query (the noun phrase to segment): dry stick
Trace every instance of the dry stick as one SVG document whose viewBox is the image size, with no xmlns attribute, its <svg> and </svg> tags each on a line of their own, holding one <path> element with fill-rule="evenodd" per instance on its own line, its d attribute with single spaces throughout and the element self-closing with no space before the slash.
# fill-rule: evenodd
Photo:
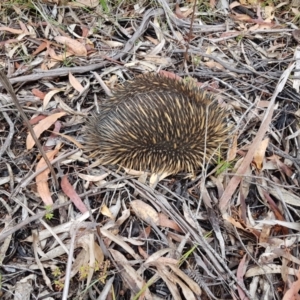
<svg viewBox="0 0 300 300">
<path fill-rule="evenodd" d="M 3 145 L 0 150 L 0 159 L 8 147 L 11 143 L 14 133 L 14 125 L 13 123 L 6 112 L 4 111 L 2 111 L 2 113 L 4 117 L 9 125 L 9 133 L 7 137 L 6 136 L 5 141 Z"/>
<path fill-rule="evenodd" d="M 163 8 L 166 14 L 174 24 L 178 27 L 189 28 L 190 26 L 190 22 L 188 22 L 182 19 L 177 18 L 173 12 L 170 8 L 170 4 L 165 0 L 157 0 L 157 1 Z M 204 25 L 194 24 L 193 26 L 195 31 L 200 32 L 215 32 L 226 31 L 228 27 L 229 28 L 233 28 L 234 23 L 230 21 L 226 23 L 218 25 Z"/>
<path fill-rule="evenodd" d="M 121 51 L 121 52 L 111 58 L 106 57 L 107 61 L 101 62 L 101 63 L 78 67 L 60 68 L 52 70 L 44 71 L 40 71 L 39 73 L 28 75 L 18 77 L 9 79 L 10 83 L 24 82 L 35 81 L 40 80 L 44 78 L 49 78 L 53 77 L 66 76 L 71 72 L 73 74 L 78 73 L 80 74 L 96 70 L 104 67 L 112 61 L 116 62 L 130 52 L 135 43 L 140 37 L 147 28 L 149 21 L 152 16 L 158 16 L 163 15 L 164 11 L 160 8 L 158 9 L 151 9 L 147 11 L 144 15 L 140 26 L 126 43 L 124 48 Z M 0 82 L 0 88 L 2 86 Z"/>
<path fill-rule="evenodd" d="M 4 72 L 0 69 L 0 80 L 2 84 L 9 94 L 10 94 L 13 101 L 16 107 L 21 115 L 27 126 L 36 144 L 50 171 L 52 175 L 52 178 L 55 184 L 55 187 L 58 188 L 58 182 L 55 171 L 54 170 L 47 156 L 42 147 L 32 127 L 17 98 L 13 88 L 7 77 Z"/>
<path fill-rule="evenodd" d="M 20 223 L 14 225 L 14 227 L 7 230 L 4 229 L 1 233 L 0 236 L 0 242 L 2 242 L 5 238 L 14 233 L 18 230 L 22 228 L 23 228 L 30 223 L 43 218 L 49 211 L 46 210 L 31 216 L 27 218 Z M 66 201 L 68 202 L 58 204 L 54 204 L 51 208 L 51 211 L 53 211 L 60 208 L 68 205 L 71 204 L 71 201 Z"/>
<path fill-rule="evenodd" d="M 295 65 L 293 62 L 282 75 L 277 84 L 276 88 L 272 97 L 264 118 L 255 138 L 254 139 L 252 145 L 239 168 L 238 169 L 235 176 L 232 177 L 229 183 L 220 199 L 219 203 L 219 207 L 222 214 L 226 216 L 226 211 L 230 204 L 231 197 L 240 183 L 242 178 L 246 171 L 249 165 L 253 158 L 255 152 L 259 143 L 260 143 L 264 136 L 271 122 L 273 113 L 275 106 L 275 100 L 279 92 L 281 92 L 288 78 L 288 77 Z"/>
<path fill-rule="evenodd" d="M 190 43 L 192 36 L 193 25 L 195 18 L 195 12 L 197 0 L 194 0 L 193 10 L 192 17 L 189 30 L 187 43 L 186 50 L 184 54 L 184 59 L 183 64 L 188 61 L 188 52 Z"/>
</svg>

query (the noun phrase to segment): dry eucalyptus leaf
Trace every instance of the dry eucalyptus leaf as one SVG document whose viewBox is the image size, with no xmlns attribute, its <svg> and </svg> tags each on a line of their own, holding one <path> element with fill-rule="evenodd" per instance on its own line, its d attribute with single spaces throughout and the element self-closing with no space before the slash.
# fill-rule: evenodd
<svg viewBox="0 0 300 300">
<path fill-rule="evenodd" d="M 261 171 L 263 166 L 263 161 L 265 157 L 265 152 L 269 143 L 269 138 L 266 138 L 260 143 L 258 148 L 256 150 L 254 154 L 253 160 L 255 163 L 258 170 Z"/>
<path fill-rule="evenodd" d="M 43 107 L 44 111 L 46 109 L 48 104 L 54 95 L 60 92 L 66 90 L 64 89 L 56 89 L 52 90 L 45 95 L 43 99 Z"/>
<path fill-rule="evenodd" d="M 36 176 L 37 192 L 38 190 L 39 195 L 43 201 L 46 206 L 49 205 L 53 205 L 53 201 L 51 195 L 50 189 L 48 183 L 49 175 L 50 171 L 48 167 L 47 169 L 42 172 Z M 59 149 L 56 149 L 46 153 L 47 157 L 48 157 L 49 161 L 52 161 L 57 153 L 58 153 Z M 47 165 L 45 162 L 44 158 L 41 158 L 37 165 L 36 169 L 37 171 Z"/>
<path fill-rule="evenodd" d="M 71 85 L 72 85 L 74 89 L 80 93 L 84 90 L 84 88 L 78 80 L 74 76 L 70 71 L 69 74 L 69 81 Z"/>
<path fill-rule="evenodd" d="M 68 37 L 62 36 L 56 36 L 55 39 L 57 42 L 67 46 L 70 50 L 71 49 L 74 54 L 78 56 L 87 56 L 87 52 L 86 48 L 84 44 L 78 41 Z"/>
<path fill-rule="evenodd" d="M 67 114 L 64 112 L 59 112 L 61 113 L 56 113 L 47 117 L 39 122 L 33 129 L 37 138 L 46 130 L 54 124 L 57 120 L 58 119 Z M 35 142 L 32 137 L 30 133 L 29 133 L 26 140 L 26 146 L 28 150 L 32 149 L 35 144 Z"/>
<path fill-rule="evenodd" d="M 152 222 L 157 225 L 159 225 L 159 216 L 157 212 L 151 206 L 140 200 L 135 200 L 130 203 L 131 207 L 137 216 L 138 217 L 147 223 L 151 225 L 151 221 Z"/>
</svg>

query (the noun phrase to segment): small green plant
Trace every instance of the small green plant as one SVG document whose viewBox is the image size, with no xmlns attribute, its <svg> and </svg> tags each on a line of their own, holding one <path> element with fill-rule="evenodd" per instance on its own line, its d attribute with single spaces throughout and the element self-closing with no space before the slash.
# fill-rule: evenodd
<svg viewBox="0 0 300 300">
<path fill-rule="evenodd" d="M 88 274 L 89 274 L 90 266 L 88 265 L 85 265 L 81 266 L 79 270 L 80 276 L 80 280 L 82 280 L 86 278 L 87 278 Z"/>
<path fill-rule="evenodd" d="M 65 57 L 65 58 L 62 63 L 63 63 L 63 66 L 68 67 L 72 67 L 73 66 L 73 62 L 72 58 Z"/>
<path fill-rule="evenodd" d="M 52 271 L 52 275 L 55 277 L 59 277 L 61 275 L 61 271 L 58 267 L 56 268 Z"/>
<path fill-rule="evenodd" d="M 199 1 L 198 2 L 198 11 L 205 12 L 209 12 L 207 11 L 211 10 L 209 1 L 201 0 Z"/>
<path fill-rule="evenodd" d="M 196 55 L 197 56 L 192 56 L 192 62 L 195 67 L 198 67 L 200 65 L 201 61 L 201 57 Z"/>
<path fill-rule="evenodd" d="M 54 282 L 56 290 L 60 290 L 59 291 L 63 289 L 64 287 L 64 283 L 60 282 L 62 281 L 56 280 Z"/>
<path fill-rule="evenodd" d="M 106 0 L 99 0 L 99 2 L 101 5 L 104 12 L 107 13 L 109 12 L 109 8 L 107 4 Z"/>
<path fill-rule="evenodd" d="M 195 251 L 198 246 L 197 244 L 195 245 L 188 251 L 182 255 L 178 263 L 179 266 L 181 266 L 194 251 Z"/>
<path fill-rule="evenodd" d="M 232 168 L 232 164 L 230 162 L 222 160 L 219 154 L 218 159 L 217 165 L 218 169 L 217 167 L 216 175 L 219 175 L 225 171 Z"/>
<path fill-rule="evenodd" d="M 241 34 L 237 36 L 236 39 L 237 42 L 241 41 L 244 37 L 244 36 L 245 35 Z"/>
<path fill-rule="evenodd" d="M 50 205 L 48 205 L 45 207 L 46 211 L 45 217 L 47 220 L 51 220 L 52 219 L 54 215 L 53 213 L 52 206 Z"/>
</svg>

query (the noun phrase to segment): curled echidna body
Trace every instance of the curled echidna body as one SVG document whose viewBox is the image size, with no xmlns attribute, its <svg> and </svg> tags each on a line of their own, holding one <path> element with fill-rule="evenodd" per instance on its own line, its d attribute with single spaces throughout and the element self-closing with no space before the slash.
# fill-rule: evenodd
<svg viewBox="0 0 300 300">
<path fill-rule="evenodd" d="M 224 109 L 220 108 L 212 96 L 207 94 L 192 84 L 188 84 L 181 80 L 176 80 L 153 74 L 148 74 L 137 77 L 132 81 L 126 82 L 124 86 L 114 91 L 113 96 L 100 106 L 100 114 L 92 116 L 88 122 L 86 140 L 88 150 L 94 151 L 94 155 L 99 155 L 103 164 L 118 164 L 127 168 L 145 171 L 149 169 L 153 172 L 174 174 L 183 171 L 193 172 L 202 166 L 203 162 L 211 160 L 218 152 L 218 148 L 224 148 L 224 143 L 227 138 L 228 127 L 226 123 L 226 113 Z"/>
</svg>

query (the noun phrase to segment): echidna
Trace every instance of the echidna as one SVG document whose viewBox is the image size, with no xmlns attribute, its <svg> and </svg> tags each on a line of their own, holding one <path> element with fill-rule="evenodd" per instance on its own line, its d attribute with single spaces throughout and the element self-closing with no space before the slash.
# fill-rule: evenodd
<svg viewBox="0 0 300 300">
<path fill-rule="evenodd" d="M 219 106 L 212 96 L 199 89 L 195 84 L 186 83 L 182 80 L 176 80 L 152 73 L 139 76 L 132 81 L 127 81 L 124 86 L 115 90 L 112 97 L 100 105 L 100 114 L 93 115 L 89 120 L 87 125 L 86 142 L 88 150 L 94 151 L 93 156 L 98 155 L 103 164 L 118 164 L 126 168 L 144 171 L 149 169 L 153 172 L 160 174 L 164 172 L 172 174 L 182 171 L 193 172 L 202 166 L 203 162 L 211 160 L 218 152 L 218 148 L 223 149 L 228 133 L 228 127 L 226 121 L 227 112 Z"/>
</svg>

